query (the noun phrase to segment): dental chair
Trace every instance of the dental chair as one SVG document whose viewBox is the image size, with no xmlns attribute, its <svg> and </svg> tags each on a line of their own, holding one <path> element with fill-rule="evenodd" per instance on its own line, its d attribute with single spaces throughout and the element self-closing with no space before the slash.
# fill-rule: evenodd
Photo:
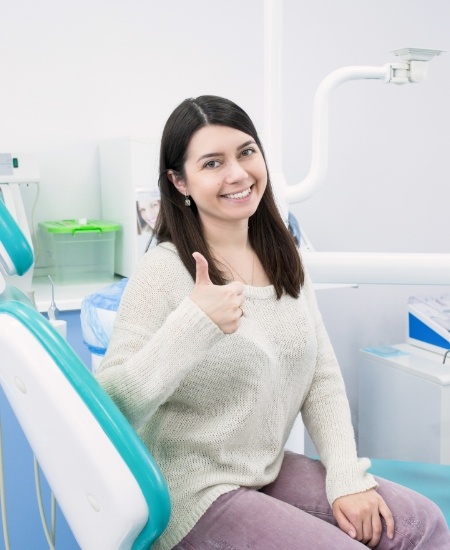
<svg viewBox="0 0 450 550">
<path fill-rule="evenodd" d="M 164 530 L 170 518 L 170 497 L 164 478 L 153 458 L 125 418 L 68 344 L 17 288 L 6 285 L 0 271 L 0 384 L 67 521 L 77 542 L 83 550 L 132 550 L 148 549 Z M 33 263 L 33 254 L 30 245 L 0 199 L 0 265 L 7 275 L 23 275 Z"/>
</svg>

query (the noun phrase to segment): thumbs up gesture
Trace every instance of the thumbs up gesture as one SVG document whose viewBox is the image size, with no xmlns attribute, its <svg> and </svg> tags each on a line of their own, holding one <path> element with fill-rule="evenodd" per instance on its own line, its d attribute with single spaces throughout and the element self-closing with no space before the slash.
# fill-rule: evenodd
<svg viewBox="0 0 450 550">
<path fill-rule="evenodd" d="M 207 260 L 199 252 L 194 252 L 193 256 L 196 262 L 196 278 L 194 287 L 190 295 L 190 299 L 198 305 L 204 312 L 224 333 L 229 334 L 234 332 L 239 328 L 241 318 L 243 314 L 241 307 L 244 301 L 244 296 L 243 294 L 244 286 L 241 282 L 235 281 L 227 285 L 214 285 L 210 280 Z"/>
</svg>

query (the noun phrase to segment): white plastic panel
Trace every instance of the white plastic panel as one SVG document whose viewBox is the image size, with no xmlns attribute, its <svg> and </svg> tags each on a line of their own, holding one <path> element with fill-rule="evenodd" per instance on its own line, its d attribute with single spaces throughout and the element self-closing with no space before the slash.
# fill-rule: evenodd
<svg viewBox="0 0 450 550">
<path fill-rule="evenodd" d="M 99 550 L 128 549 L 147 521 L 148 509 L 143 495 L 134 477 L 89 410 L 41 345 L 17 320 L 8 315 L 0 314 L 0 382 L 7 397 L 67 520 L 77 541 L 83 550 Z"/>
</svg>

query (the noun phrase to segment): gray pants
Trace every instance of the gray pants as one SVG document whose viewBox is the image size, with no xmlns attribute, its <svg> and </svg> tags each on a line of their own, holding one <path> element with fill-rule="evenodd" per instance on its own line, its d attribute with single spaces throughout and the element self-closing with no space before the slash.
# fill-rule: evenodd
<svg viewBox="0 0 450 550">
<path fill-rule="evenodd" d="M 325 472 L 321 464 L 306 457 L 288 452 L 285 456 L 280 473 L 276 481 L 260 490 L 241 488 L 223 495 L 215 501 L 190 532 L 174 549 L 179 550 L 355 550 L 366 548 L 363 544 L 353 540 L 338 527 L 325 495 Z M 421 495 L 389 481 L 377 478 L 380 493 L 393 513 L 395 524 L 395 535 L 393 540 L 388 540 L 384 526 L 382 538 L 376 548 L 380 550 L 450 550 L 450 534 L 444 516 L 435 504 Z"/>
</svg>

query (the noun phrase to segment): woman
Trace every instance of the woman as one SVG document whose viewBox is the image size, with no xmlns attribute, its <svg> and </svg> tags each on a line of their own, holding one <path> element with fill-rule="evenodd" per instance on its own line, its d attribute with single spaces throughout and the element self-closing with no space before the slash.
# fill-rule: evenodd
<svg viewBox="0 0 450 550">
<path fill-rule="evenodd" d="M 139 235 L 145 232 L 152 232 L 154 229 L 160 206 L 160 199 L 159 192 L 154 190 L 138 190 L 137 193 L 136 207 L 137 223 L 137 233 Z"/>
<path fill-rule="evenodd" d="M 162 137 L 160 161 L 161 208 L 155 231 L 159 244 L 145 255 L 122 298 L 111 342 L 98 379 L 140 434 L 167 478 L 174 510 L 168 527 L 154 547 L 160 549 L 237 549 L 275 550 L 316 549 L 399 548 L 450 549 L 448 529 L 440 511 L 426 498 L 367 474 L 368 459 L 358 460 L 344 383 L 317 307 L 312 286 L 301 262 L 298 251 L 275 206 L 262 147 L 253 124 L 244 111 L 231 102 L 213 95 L 183 101 L 168 119 Z M 320 462 L 282 450 L 299 411 L 320 455 Z"/>
</svg>

